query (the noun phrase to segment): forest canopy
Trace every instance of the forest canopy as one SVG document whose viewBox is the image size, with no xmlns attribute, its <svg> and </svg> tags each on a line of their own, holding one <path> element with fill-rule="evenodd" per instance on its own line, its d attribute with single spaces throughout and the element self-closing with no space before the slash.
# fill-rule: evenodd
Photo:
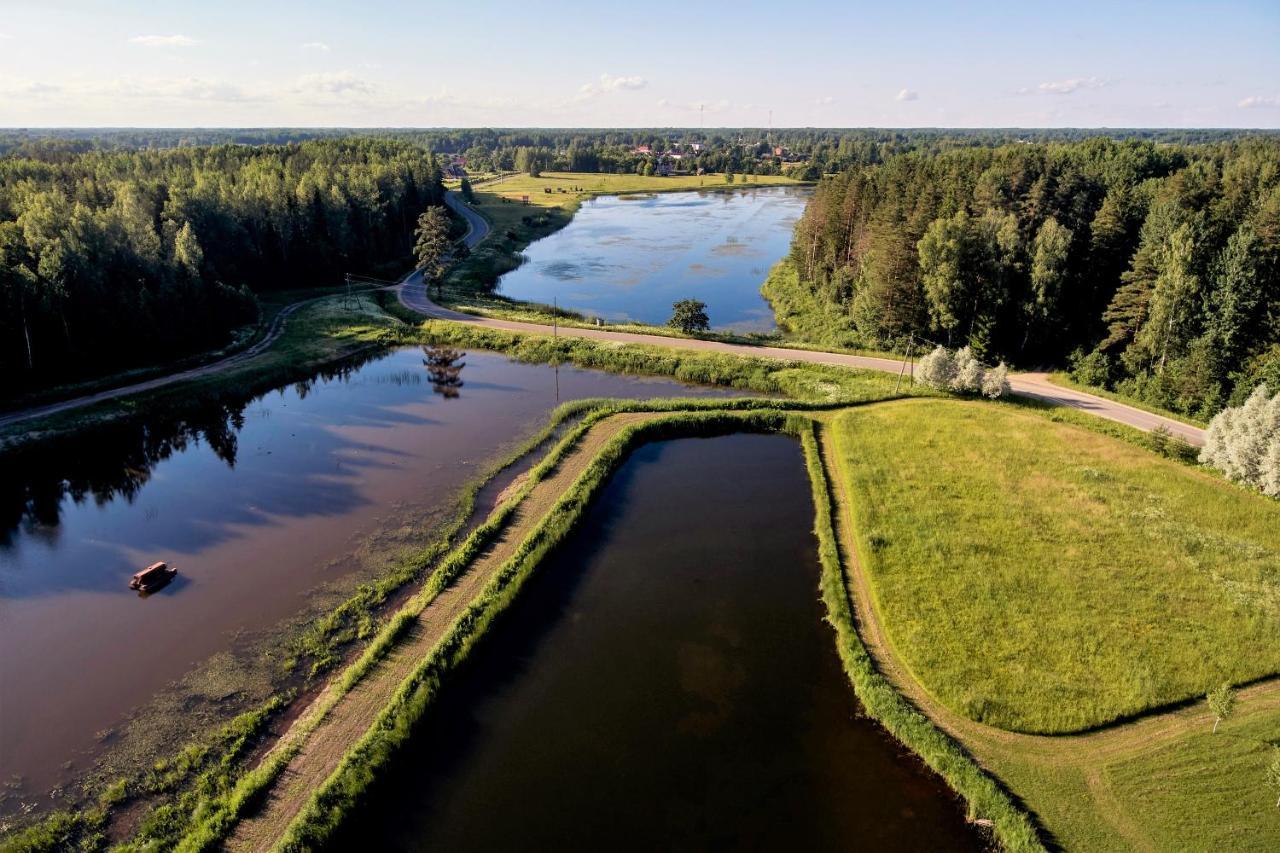
<svg viewBox="0 0 1280 853">
<path fill-rule="evenodd" d="M 280 145 L 220 145 L 134 151 L 48 141 L 0 159 L 0 371 L 6 378 L 3 397 L 34 387 L 161 361 L 222 345 L 232 329 L 256 316 L 256 292 L 334 283 L 343 270 L 358 271 L 409 252 L 415 220 L 424 207 L 443 202 L 440 168 L 425 150 L 408 142 L 382 139 L 328 139 Z"/>
<path fill-rule="evenodd" d="M 1280 140 L 1272 136 L 1196 145 L 1096 138 L 1072 143 L 1022 144 L 909 153 L 824 178 L 796 229 L 789 262 L 776 270 L 765 289 L 784 329 L 827 344 L 900 348 L 912 334 L 954 347 L 969 346 L 986 361 L 1006 360 L 1021 366 L 1071 364 L 1076 377 L 1184 413 L 1205 416 L 1247 396 L 1263 379 L 1280 388 Z"/>
</svg>

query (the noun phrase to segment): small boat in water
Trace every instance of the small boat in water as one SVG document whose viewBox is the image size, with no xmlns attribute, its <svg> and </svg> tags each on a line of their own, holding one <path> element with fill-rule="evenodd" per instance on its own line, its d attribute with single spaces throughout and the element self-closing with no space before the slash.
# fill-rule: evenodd
<svg viewBox="0 0 1280 853">
<path fill-rule="evenodd" d="M 129 584 L 129 588 L 145 593 L 149 593 L 162 587 L 172 580 L 177 573 L 177 569 L 169 567 L 166 562 L 161 561 L 153 564 L 133 575 Z"/>
</svg>

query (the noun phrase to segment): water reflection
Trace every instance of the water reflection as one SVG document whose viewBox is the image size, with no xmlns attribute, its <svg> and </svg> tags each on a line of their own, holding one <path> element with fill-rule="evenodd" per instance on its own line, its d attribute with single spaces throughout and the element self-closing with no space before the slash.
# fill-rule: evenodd
<svg viewBox="0 0 1280 853">
<path fill-rule="evenodd" d="M 230 470 L 235 468 L 240 449 L 238 436 L 245 425 L 247 408 L 259 398 L 229 395 L 213 399 L 198 400 L 182 407 L 158 409 L 145 418 L 110 424 L 82 434 L 50 440 L 39 445 L 0 454 L 0 552 L 14 549 L 20 535 L 55 543 L 59 537 L 61 517 L 69 505 L 91 504 L 101 507 L 117 499 L 133 504 L 158 464 L 195 447 L 205 447 Z M 346 380 L 378 355 L 366 355 L 337 364 L 287 386 L 300 401 L 306 399 L 318 381 Z"/>
<path fill-rule="evenodd" d="M 424 360 L 434 393 L 442 395 L 446 399 L 454 399 L 460 396 L 460 389 L 464 384 L 459 375 L 466 363 L 461 360 L 464 354 L 460 351 L 446 346 L 423 346 Z"/>
<path fill-rule="evenodd" d="M 684 396 L 728 393 L 666 381 L 563 368 L 516 363 L 501 355 L 475 351 L 442 360 L 443 390 L 456 392 L 465 376 L 465 393 L 451 398 L 436 392 L 420 349 L 411 348 L 359 358 L 288 384 L 201 398 L 39 448 L 0 454 L 0 778 L 25 777 L 24 796 L 39 796 L 63 778 L 62 765 L 96 748 L 94 733 L 112 728 L 129 712 L 209 656 L 226 650 L 236 636 L 251 636 L 296 615 L 319 585 L 334 583 L 345 589 L 383 569 L 401 549 L 419 547 L 461 488 L 511 445 L 541 426 L 559 395 L 570 398 Z M 180 567 L 178 578 L 144 602 L 127 585 L 134 572 L 158 560 Z"/>
</svg>

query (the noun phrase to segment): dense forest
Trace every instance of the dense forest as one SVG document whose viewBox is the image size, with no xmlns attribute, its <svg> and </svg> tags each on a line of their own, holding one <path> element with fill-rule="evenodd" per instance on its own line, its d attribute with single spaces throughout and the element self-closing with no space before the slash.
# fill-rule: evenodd
<svg viewBox="0 0 1280 853">
<path fill-rule="evenodd" d="M 0 159 L 0 374 L 5 377 L 0 396 L 142 364 L 150 364 L 221 345 L 232 329 L 256 316 L 255 294 L 266 290 L 338 283 L 343 270 L 361 271 L 380 261 L 408 254 L 416 218 L 425 206 L 443 201 L 440 168 L 425 150 L 411 143 L 388 139 L 327 139 L 280 145 L 222 145 L 143 150 L 116 149 L 81 140 L 32 141 Z"/>
<path fill-rule="evenodd" d="M 909 153 L 824 178 L 797 227 L 789 262 L 776 270 L 765 289 L 784 327 L 804 337 L 848 345 L 899 348 L 911 334 L 953 346 L 969 345 L 984 358 L 1027 366 L 1071 363 L 1075 377 L 1184 413 L 1205 416 L 1243 398 L 1263 379 L 1280 388 L 1280 138 L 1263 136 L 1190 146 L 1104 139 Z"/>
<path fill-rule="evenodd" d="M 439 129 L 389 128 L 355 130 L 336 128 L 176 129 L 53 129 L 0 131 L 0 155 L 59 148 L 78 153 L 95 149 L 149 149 L 206 145 L 280 145 L 310 140 L 351 138 L 352 134 L 407 142 L 437 153 L 464 156 L 471 171 L 527 170 L 530 163 L 544 170 L 628 173 L 639 171 L 649 158 L 635 149 L 643 145 L 660 152 L 678 144 L 700 143 L 702 149 L 688 166 L 712 172 L 771 173 L 800 169 L 808 179 L 858 166 L 873 165 L 908 152 L 938 153 L 959 148 L 989 148 L 1011 143 L 1073 142 L 1093 138 L 1177 144 L 1198 144 L 1229 141 L 1241 132 L 1218 129 L 1005 129 L 755 128 L 502 129 L 480 128 Z M 787 150 L 787 158 L 763 163 L 761 157 L 779 146 Z"/>
</svg>

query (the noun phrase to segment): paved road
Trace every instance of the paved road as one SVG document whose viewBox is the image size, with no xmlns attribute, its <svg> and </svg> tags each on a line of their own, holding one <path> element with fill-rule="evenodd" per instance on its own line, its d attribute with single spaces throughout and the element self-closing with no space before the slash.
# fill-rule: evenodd
<svg viewBox="0 0 1280 853">
<path fill-rule="evenodd" d="M 902 361 L 854 355 L 764 346 L 755 346 L 588 328 L 561 327 L 558 333 L 566 336 L 599 340 L 642 344 L 878 370 L 896 373 L 902 369 Z M 1009 380 L 1013 393 L 1059 405 L 1073 407 L 1101 417 L 1147 431 L 1162 426 L 1196 446 L 1203 445 L 1204 433 L 1202 429 L 1120 403 L 1050 383 L 1045 373 L 1019 373 L 1010 375 Z M 407 307 L 427 317 L 465 322 L 483 327 L 511 331 L 546 334 L 550 327 L 541 324 L 478 317 L 444 308 L 431 301 L 421 275 L 415 272 L 404 279 L 399 288 L 400 301 Z M 446 200 L 450 207 L 465 217 L 473 227 L 467 238 L 468 247 L 475 247 L 487 234 L 490 226 L 451 192 Z"/>
<path fill-rule="evenodd" d="M 468 249 L 472 249 L 488 236 L 491 229 L 487 220 L 468 205 L 456 191 L 447 191 L 445 198 L 445 204 L 452 210 L 463 217 L 468 225 L 468 231 L 463 238 Z"/>
</svg>

